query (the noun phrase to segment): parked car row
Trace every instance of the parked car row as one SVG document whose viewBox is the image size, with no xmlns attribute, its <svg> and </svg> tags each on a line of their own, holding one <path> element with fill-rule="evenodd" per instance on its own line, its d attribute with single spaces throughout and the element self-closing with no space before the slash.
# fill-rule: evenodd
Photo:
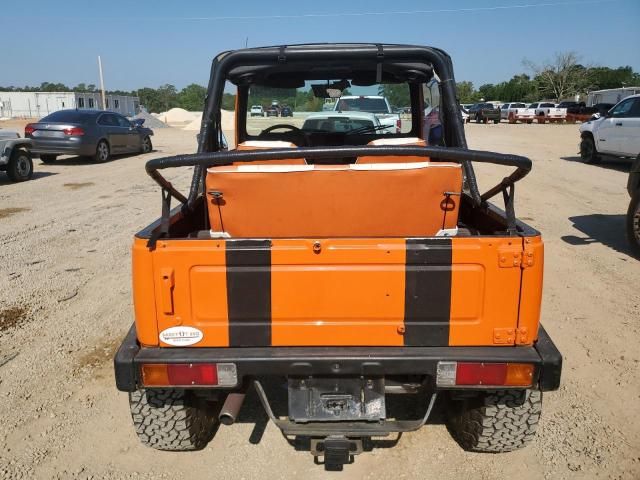
<svg viewBox="0 0 640 480">
<path fill-rule="evenodd" d="M 43 163 L 53 163 L 59 155 L 75 155 L 88 158 L 101 163 L 108 161 L 113 155 L 131 153 L 147 153 L 153 150 L 151 138 L 153 131 L 143 126 L 145 119 L 136 119 L 131 121 L 122 115 L 114 112 L 97 110 L 68 109 L 58 111 L 44 117 L 37 122 L 26 124 L 23 138 L 15 131 L 0 130 L 0 170 L 5 170 L 12 181 L 22 181 L 30 179 L 33 174 L 33 166 L 32 157 L 39 157 Z"/>
<path fill-rule="evenodd" d="M 535 120 L 539 123 L 561 123 L 566 121 L 572 123 L 578 121 L 582 122 L 597 118 L 607 112 L 614 105 L 603 103 L 588 108 L 583 102 L 565 101 L 557 104 L 550 102 L 535 102 L 528 105 L 522 102 L 517 102 L 498 104 L 490 102 L 478 103 L 470 105 L 461 103 L 461 111 L 463 119 L 466 123 L 473 121 L 480 123 L 487 123 L 491 121 L 498 124 L 502 119 L 512 123 L 520 122 L 530 124 Z"/>
<path fill-rule="evenodd" d="M 266 109 L 259 105 L 254 105 L 250 107 L 249 113 L 250 117 L 289 117 L 293 117 L 293 111 L 291 107 L 285 105 L 281 107 L 277 105 L 273 104 Z"/>
</svg>

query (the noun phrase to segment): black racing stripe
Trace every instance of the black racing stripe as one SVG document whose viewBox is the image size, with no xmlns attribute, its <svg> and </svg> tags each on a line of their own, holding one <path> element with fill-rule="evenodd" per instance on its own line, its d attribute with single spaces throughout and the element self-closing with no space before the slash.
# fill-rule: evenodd
<svg viewBox="0 0 640 480">
<path fill-rule="evenodd" d="M 271 242 L 267 240 L 227 240 L 226 245 L 226 272 L 229 330 L 229 343 L 230 347 L 249 346 L 271 346 Z"/>
<path fill-rule="evenodd" d="M 447 346 L 449 342 L 451 283 L 452 243 L 450 238 L 442 237 L 419 239 L 406 239 L 405 304 L 405 324 L 404 345 L 409 346 Z"/>
</svg>

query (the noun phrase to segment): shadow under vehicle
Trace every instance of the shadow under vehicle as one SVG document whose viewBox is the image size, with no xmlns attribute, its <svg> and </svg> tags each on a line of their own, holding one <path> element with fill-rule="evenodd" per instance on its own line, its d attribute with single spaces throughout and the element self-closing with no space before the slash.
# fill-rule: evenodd
<svg viewBox="0 0 640 480">
<path fill-rule="evenodd" d="M 411 45 L 323 44 L 255 48 L 226 52 L 214 58 L 197 152 L 147 161 L 146 171 L 161 188 L 162 217 L 135 235 L 132 255 L 135 320 L 114 360 L 117 388 L 128 393 L 134 427 L 142 443 L 161 450 L 180 451 L 203 449 L 221 424 L 232 425 L 238 418 L 250 388 L 269 418 L 289 440 L 308 439 L 302 443 L 328 470 L 339 470 L 369 448 L 369 439 L 420 429 L 432 418 L 437 400 L 444 410 L 448 428 L 464 449 L 480 452 L 506 452 L 523 447 L 534 437 L 542 406 L 542 392 L 559 388 L 562 357 L 540 322 L 544 254 L 541 233 L 516 218 L 513 185 L 527 175 L 533 163 L 521 156 L 468 149 L 457 100 L 451 58 L 441 49 Z M 318 104 L 360 85 L 378 91 L 387 84 L 406 94 L 412 108 L 403 133 L 388 132 L 374 124 L 302 129 L 284 122 L 263 129 L 247 120 L 251 89 L 268 90 L 277 98 L 304 95 Z M 226 81 L 237 86 L 234 151 L 224 147 L 220 112 Z M 493 163 L 509 169 L 501 183 L 481 194 L 474 175 L 474 163 Z M 437 147 L 424 139 L 425 97 L 439 114 L 442 134 Z M 162 174 L 163 169 L 194 167 L 190 191 L 182 194 Z M 267 387 L 271 381 L 285 387 L 284 409 L 279 408 Z M 491 203 L 501 197 L 504 210 Z"/>
</svg>

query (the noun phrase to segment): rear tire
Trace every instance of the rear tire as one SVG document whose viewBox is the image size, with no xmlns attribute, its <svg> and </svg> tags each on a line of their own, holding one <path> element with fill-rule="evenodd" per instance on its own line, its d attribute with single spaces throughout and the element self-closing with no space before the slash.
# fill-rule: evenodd
<svg viewBox="0 0 640 480">
<path fill-rule="evenodd" d="M 202 399 L 197 397 L 190 391 L 170 389 L 149 389 L 136 391 L 129 394 L 130 409 L 135 429 L 139 439 L 145 445 L 159 450 L 174 451 L 188 451 L 199 450 L 205 447 L 215 434 L 217 423 L 217 417 L 211 404 Z"/>
<path fill-rule="evenodd" d="M 98 142 L 96 148 L 96 152 L 93 158 L 94 161 L 100 163 L 104 163 L 108 161 L 110 157 L 110 149 L 108 144 L 104 139 Z"/>
<path fill-rule="evenodd" d="M 149 153 L 152 151 L 153 147 L 151 140 L 149 136 L 145 136 L 142 141 L 141 147 L 141 151 L 144 155 L 144 153 Z"/>
<path fill-rule="evenodd" d="M 6 172 L 10 180 L 14 182 L 20 182 L 30 180 L 33 175 L 33 164 L 30 153 L 27 151 L 19 148 L 13 150 L 12 154 L 8 163 Z"/>
<path fill-rule="evenodd" d="M 595 145 L 594 139 L 590 136 L 585 136 L 582 140 L 580 146 L 580 156 L 584 163 L 589 164 L 595 164 L 601 162 Z"/>
<path fill-rule="evenodd" d="M 53 163 L 56 160 L 57 156 L 55 155 L 40 155 L 40 161 L 41 159 L 42 163 L 49 164 Z"/>
<path fill-rule="evenodd" d="M 626 224 L 627 222 L 627 236 L 632 252 L 636 257 L 640 258 L 640 191 L 638 189 L 632 197 L 628 210 Z"/>
<path fill-rule="evenodd" d="M 499 390 L 486 392 L 473 399 L 460 402 L 457 409 L 452 406 L 448 420 L 448 428 L 453 437 L 465 450 L 479 452 L 497 453 L 513 451 L 522 448 L 534 438 L 537 426 L 540 418 L 542 406 L 542 392 L 538 390 Z"/>
</svg>

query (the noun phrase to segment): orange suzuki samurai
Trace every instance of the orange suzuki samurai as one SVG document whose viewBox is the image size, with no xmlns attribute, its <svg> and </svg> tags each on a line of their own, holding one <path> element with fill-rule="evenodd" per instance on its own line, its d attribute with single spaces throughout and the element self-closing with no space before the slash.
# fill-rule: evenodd
<svg viewBox="0 0 640 480">
<path fill-rule="evenodd" d="M 371 439 L 414 430 L 442 418 L 463 449 L 481 452 L 507 452 L 521 447 L 533 438 L 541 414 L 542 392 L 559 388 L 562 357 L 539 322 L 543 274 L 543 243 L 539 232 L 515 218 L 513 185 L 528 174 L 532 163 L 526 157 L 467 149 L 450 56 L 440 49 L 420 46 L 376 44 L 311 44 L 246 49 L 221 53 L 213 61 L 196 153 L 155 159 L 146 163 L 146 171 L 162 190 L 161 218 L 135 235 L 132 254 L 135 321 L 114 359 L 117 388 L 128 393 L 135 430 L 143 444 L 162 450 L 181 451 L 203 449 L 221 424 L 243 421 L 241 410 L 246 394 L 256 395 L 270 420 L 291 440 L 304 445 L 329 469 L 338 470 L 377 443 Z M 506 166 L 504 180 L 483 193 L 479 191 L 473 166 L 479 162 Z M 222 102 L 232 89 L 235 93 L 235 148 L 228 147 L 222 128 Z M 190 191 L 184 195 L 163 177 L 162 169 L 193 167 Z M 250 116 L 251 106 L 271 103 L 287 104 L 293 116 L 286 119 Z M 502 209 L 490 202 L 500 197 Z"/>
</svg>

